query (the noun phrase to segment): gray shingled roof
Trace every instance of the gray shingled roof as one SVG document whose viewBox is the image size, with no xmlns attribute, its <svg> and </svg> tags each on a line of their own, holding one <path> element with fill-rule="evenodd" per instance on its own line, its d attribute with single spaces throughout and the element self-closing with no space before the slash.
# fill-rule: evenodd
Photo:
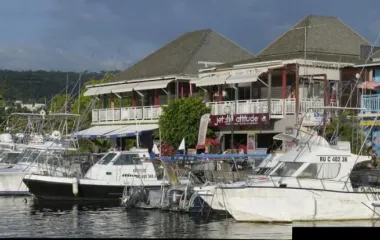
<svg viewBox="0 0 380 240">
<path fill-rule="evenodd" d="M 260 52 L 254 58 L 244 61 L 240 61 L 218 66 L 219 68 L 228 67 L 237 64 L 275 60 L 285 60 L 297 58 L 304 59 L 305 30 L 303 27 L 308 26 L 306 34 L 306 47 L 307 59 L 312 60 L 330 61 L 358 63 L 363 62 L 360 58 L 360 45 L 370 45 L 370 43 L 336 17 L 320 16 L 310 15 L 300 21 L 293 27 L 271 43 Z"/>
<path fill-rule="evenodd" d="M 234 43 L 222 35 L 211 29 L 206 29 L 187 33 L 170 42 L 169 43 L 122 72 L 115 77 L 112 81 L 118 81 L 174 75 L 197 75 L 199 69 L 204 68 L 204 65 L 198 64 L 198 61 L 220 62 L 232 62 L 252 58 L 253 56 L 250 52 L 244 49 L 240 46 Z"/>
</svg>

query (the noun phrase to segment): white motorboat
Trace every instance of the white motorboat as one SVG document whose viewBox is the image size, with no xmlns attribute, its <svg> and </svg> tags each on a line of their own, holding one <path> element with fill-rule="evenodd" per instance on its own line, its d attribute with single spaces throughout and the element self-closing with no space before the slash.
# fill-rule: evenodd
<svg viewBox="0 0 380 240">
<path fill-rule="evenodd" d="M 298 148 L 294 148 L 286 154 L 279 158 L 279 162 L 269 175 L 269 180 L 248 185 L 236 187 L 222 186 L 217 188 L 215 195 L 222 196 L 219 200 L 224 202 L 226 210 L 238 221 L 275 222 L 307 221 L 322 220 L 357 220 L 379 218 L 378 205 L 380 194 L 380 190 L 372 187 L 352 187 L 349 176 L 355 164 L 369 160 L 369 156 L 359 156 L 346 151 L 331 148 L 325 139 L 325 144 L 315 145 L 304 144 Z"/>
<path fill-rule="evenodd" d="M 216 192 L 216 188 L 221 187 L 227 187 L 231 188 L 236 187 L 240 187 L 258 182 L 268 181 L 268 175 L 271 170 L 278 164 L 279 159 L 284 157 L 285 153 L 283 152 L 275 152 L 268 155 L 256 169 L 254 169 L 255 174 L 249 175 L 246 181 L 244 181 L 233 183 L 222 183 L 210 185 L 199 187 L 193 188 L 197 193 L 213 210 L 222 211 L 226 211 L 225 204 L 225 197 L 218 192 Z M 298 134 L 289 134 L 281 133 L 274 136 L 273 139 L 278 140 L 285 142 L 293 142 L 295 148 L 299 142 L 307 141 L 310 146 L 316 145 L 329 146 L 328 142 L 323 138 L 317 135 L 315 131 L 306 130 L 303 126 L 298 132 Z"/>
<path fill-rule="evenodd" d="M 26 174 L 23 180 L 29 190 L 37 199 L 59 201 L 94 201 L 98 202 L 107 201 L 120 201 L 123 195 L 124 189 L 127 185 L 127 189 L 136 186 L 143 186 L 147 189 L 161 189 L 163 174 L 163 167 L 161 172 L 159 166 L 155 167 L 153 162 L 149 159 L 150 157 L 147 149 L 133 149 L 129 151 L 110 151 L 88 170 L 84 177 L 80 178 L 57 176 L 46 176 L 38 174 Z"/>
</svg>

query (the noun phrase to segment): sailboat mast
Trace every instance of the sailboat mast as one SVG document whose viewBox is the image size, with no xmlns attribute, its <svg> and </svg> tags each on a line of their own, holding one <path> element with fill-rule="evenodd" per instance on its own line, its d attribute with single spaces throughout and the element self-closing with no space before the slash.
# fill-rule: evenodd
<svg viewBox="0 0 380 240">
<path fill-rule="evenodd" d="M 65 109 L 65 114 L 67 114 L 67 110 L 68 98 L 68 78 L 69 80 L 68 76 L 68 72 L 67 74 L 66 83 L 66 94 Z M 68 134 L 67 118 L 67 117 L 66 115 L 65 123 L 66 135 Z"/>
<path fill-rule="evenodd" d="M 78 89 L 79 87 L 78 92 L 78 114 L 80 114 L 80 103 L 81 89 L 81 80 L 82 72 L 79 77 L 79 82 Z"/>
</svg>

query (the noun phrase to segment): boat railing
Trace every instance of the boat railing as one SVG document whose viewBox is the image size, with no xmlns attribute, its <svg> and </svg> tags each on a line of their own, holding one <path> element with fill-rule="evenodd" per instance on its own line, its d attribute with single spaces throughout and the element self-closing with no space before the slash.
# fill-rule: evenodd
<svg viewBox="0 0 380 240">
<path fill-rule="evenodd" d="M 220 171 L 206 170 L 205 172 L 204 170 L 205 176 L 205 180 L 209 182 L 220 183 L 232 182 L 245 181 L 248 177 L 247 173 L 243 172 L 222 171 Z"/>
<path fill-rule="evenodd" d="M 73 177 L 73 176 L 77 177 L 81 177 L 83 174 L 80 168 L 79 164 L 69 164 L 66 162 L 61 163 L 60 161 L 57 161 L 53 163 L 52 162 L 41 164 L 39 165 L 38 169 L 37 174 L 49 176 L 56 176 Z"/>
<path fill-rule="evenodd" d="M 332 184 L 341 184 L 342 188 L 341 189 L 346 191 L 349 192 L 350 190 L 348 183 L 347 185 L 345 179 L 338 180 L 330 179 L 309 178 L 302 178 L 290 176 L 291 177 L 282 177 L 280 181 L 276 181 L 272 176 L 268 175 L 267 181 L 272 183 L 273 187 L 289 187 L 287 183 L 286 179 L 294 179 L 297 184 L 296 188 L 303 188 L 319 190 L 321 189 L 325 190 L 329 190 L 329 188 L 325 185 Z M 316 185 L 312 186 L 313 187 L 307 186 L 306 187 L 306 183 L 310 183 L 312 182 L 319 182 L 321 187 L 321 188 L 316 187 Z M 354 186 L 351 182 L 351 184 L 354 189 Z M 379 183 L 379 188 L 380 186 L 380 181 Z M 255 185 L 250 185 L 253 186 Z"/>
<path fill-rule="evenodd" d="M 350 175 L 351 184 L 354 186 L 361 186 L 366 185 L 364 186 L 380 187 L 380 171 L 378 170 L 371 170 L 367 169 L 369 170 L 361 170 L 356 172 L 352 172 Z"/>
</svg>

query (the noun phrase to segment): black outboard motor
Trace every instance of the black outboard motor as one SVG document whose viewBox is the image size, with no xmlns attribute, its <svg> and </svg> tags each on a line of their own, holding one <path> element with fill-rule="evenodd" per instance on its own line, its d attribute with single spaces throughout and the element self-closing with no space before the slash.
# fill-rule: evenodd
<svg viewBox="0 0 380 240">
<path fill-rule="evenodd" d="M 150 204 L 149 195 L 149 191 L 143 187 L 139 186 L 141 187 L 133 187 L 130 191 L 130 193 L 128 197 L 124 199 L 123 198 L 122 206 L 126 207 L 127 208 L 132 208 L 136 207 L 141 203 L 148 205 Z"/>
</svg>

